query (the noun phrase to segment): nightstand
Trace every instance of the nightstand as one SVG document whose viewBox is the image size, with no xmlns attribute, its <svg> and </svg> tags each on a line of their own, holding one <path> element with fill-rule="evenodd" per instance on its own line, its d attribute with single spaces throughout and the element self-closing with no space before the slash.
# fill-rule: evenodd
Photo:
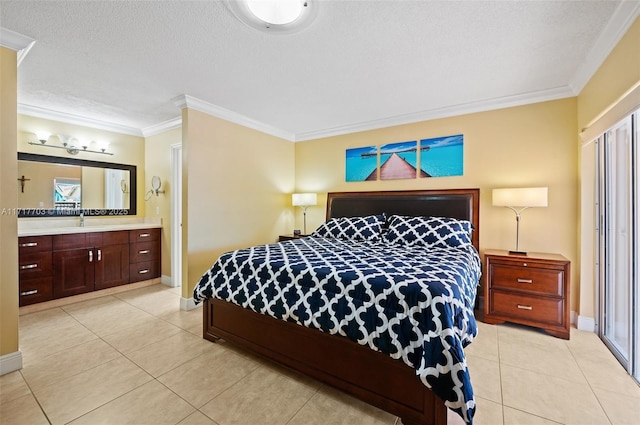
<svg viewBox="0 0 640 425">
<path fill-rule="evenodd" d="M 484 321 L 491 324 L 509 322 L 542 328 L 548 333 L 560 338 L 569 339 L 570 327 L 570 261 L 562 255 L 542 253 L 528 253 L 528 255 L 510 255 L 507 251 L 495 250 L 485 250 L 484 291 L 485 298 Z"/>
<path fill-rule="evenodd" d="M 309 235 L 296 235 L 291 234 L 287 235 L 280 235 L 278 241 L 280 242 L 295 239 L 302 238 Z"/>
</svg>

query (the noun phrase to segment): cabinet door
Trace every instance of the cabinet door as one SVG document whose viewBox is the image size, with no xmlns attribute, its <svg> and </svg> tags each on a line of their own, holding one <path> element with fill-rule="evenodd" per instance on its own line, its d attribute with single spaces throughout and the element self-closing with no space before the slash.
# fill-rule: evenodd
<svg viewBox="0 0 640 425">
<path fill-rule="evenodd" d="M 98 290 L 121 285 L 129 283 L 129 244 L 113 245 L 105 246 L 94 249 L 95 255 L 95 289 Z"/>
<path fill-rule="evenodd" d="M 55 251 L 53 254 L 54 274 L 53 287 L 53 294 L 54 298 L 60 298 L 92 291 L 94 290 L 94 272 L 95 256 L 94 249 L 74 249 L 62 251 Z"/>
</svg>

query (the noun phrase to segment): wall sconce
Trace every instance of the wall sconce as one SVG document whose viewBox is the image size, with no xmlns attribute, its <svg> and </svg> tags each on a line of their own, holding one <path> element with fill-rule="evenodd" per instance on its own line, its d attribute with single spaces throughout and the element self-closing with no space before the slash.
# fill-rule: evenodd
<svg viewBox="0 0 640 425">
<path fill-rule="evenodd" d="M 164 190 L 160 190 L 162 182 L 159 176 L 153 176 L 151 180 L 151 183 L 152 189 L 147 192 L 145 196 L 145 200 L 149 200 L 152 195 L 155 194 L 156 198 L 160 193 L 164 194 L 165 192 Z"/>
<path fill-rule="evenodd" d="M 317 197 L 316 193 L 299 193 L 295 194 L 292 194 L 292 206 L 299 206 L 303 208 L 304 225 L 303 229 L 303 234 L 307 236 L 306 227 L 306 212 L 308 207 L 311 206 L 317 205 Z"/>
<path fill-rule="evenodd" d="M 528 255 L 523 251 L 519 251 L 519 227 L 521 215 L 523 211 L 531 207 L 548 207 L 548 187 L 535 187 L 533 188 L 515 188 L 493 189 L 492 194 L 492 204 L 495 206 L 502 206 L 513 210 L 516 215 L 516 221 L 517 225 L 516 234 L 516 247 L 515 251 L 509 251 L 509 254 L 516 255 Z"/>
<path fill-rule="evenodd" d="M 95 150 L 89 149 L 89 142 L 81 142 L 77 139 L 66 135 L 56 135 L 62 145 L 60 146 L 52 144 L 47 144 L 50 134 L 45 132 L 36 132 L 37 142 L 30 141 L 28 144 L 33 145 L 66 150 L 70 155 L 76 155 L 80 152 L 86 152 L 110 155 L 114 154 L 106 151 L 108 144 L 102 144 L 100 150 Z"/>
</svg>

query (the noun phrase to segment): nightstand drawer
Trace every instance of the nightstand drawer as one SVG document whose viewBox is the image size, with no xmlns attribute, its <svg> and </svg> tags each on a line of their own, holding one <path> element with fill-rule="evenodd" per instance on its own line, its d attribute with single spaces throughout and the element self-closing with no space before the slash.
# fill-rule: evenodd
<svg viewBox="0 0 640 425">
<path fill-rule="evenodd" d="M 522 319 L 526 321 L 563 326 L 563 319 L 564 303 L 563 299 L 559 299 L 529 296 L 519 295 L 511 293 L 505 293 L 498 291 L 491 291 L 490 313 L 496 315 Z"/>
<path fill-rule="evenodd" d="M 508 265 L 498 264 L 491 264 L 489 280 L 491 288 L 499 288 L 554 295 L 562 298 L 564 291 L 564 274 L 562 270 L 528 267 L 516 267 Z"/>
</svg>

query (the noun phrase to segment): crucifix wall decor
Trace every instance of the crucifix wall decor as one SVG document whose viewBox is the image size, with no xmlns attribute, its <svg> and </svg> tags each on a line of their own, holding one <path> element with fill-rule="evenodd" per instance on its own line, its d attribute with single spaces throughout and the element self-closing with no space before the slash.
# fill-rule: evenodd
<svg viewBox="0 0 640 425">
<path fill-rule="evenodd" d="M 24 193 L 24 189 L 26 181 L 30 181 L 32 179 L 27 179 L 23 174 L 20 178 L 16 180 L 20 181 L 21 187 L 21 192 Z"/>
</svg>

